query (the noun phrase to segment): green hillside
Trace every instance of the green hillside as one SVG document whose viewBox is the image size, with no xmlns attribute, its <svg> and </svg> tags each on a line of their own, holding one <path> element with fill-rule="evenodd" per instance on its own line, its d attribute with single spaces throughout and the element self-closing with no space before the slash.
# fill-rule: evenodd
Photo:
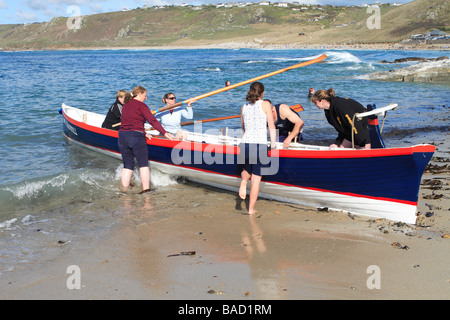
<svg viewBox="0 0 450 320">
<path fill-rule="evenodd" d="M 99 14 L 81 17 L 80 29 L 68 28 L 68 17 L 55 18 L 48 22 L 23 25 L 0 25 L 0 48 L 5 50 L 112 47 L 185 46 L 200 46 L 234 42 L 260 44 L 333 44 L 356 43 L 397 42 L 408 38 L 411 34 L 426 32 L 436 28 L 449 31 L 450 19 L 448 0 L 417 0 L 401 6 L 381 5 L 380 10 L 381 29 L 369 29 L 366 22 L 371 15 L 365 7 L 299 6 L 278 7 L 274 5 L 264 6 L 256 4 L 240 7 L 224 8 L 211 5 L 195 7 L 168 6 L 161 8 L 140 8 L 132 10 Z"/>
</svg>

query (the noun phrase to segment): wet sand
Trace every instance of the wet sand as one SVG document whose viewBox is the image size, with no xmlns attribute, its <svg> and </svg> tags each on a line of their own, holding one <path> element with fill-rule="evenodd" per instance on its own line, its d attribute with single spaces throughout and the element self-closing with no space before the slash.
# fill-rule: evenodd
<svg viewBox="0 0 450 320">
<path fill-rule="evenodd" d="M 415 226 L 334 212 L 319 211 L 314 208 L 259 199 L 257 205 L 258 215 L 246 216 L 246 203 L 238 200 L 237 194 L 190 183 L 183 183 L 141 195 L 132 193 L 96 203 L 94 209 L 113 207 L 118 222 L 108 230 L 100 230 L 96 237 L 79 238 L 75 241 L 46 244 L 50 249 L 37 259 L 0 277 L 0 299 L 136 299 L 193 300 L 326 299 L 448 299 L 450 282 L 449 165 L 448 141 L 438 145 L 438 150 L 422 180 L 418 222 Z M 67 281 L 73 274 L 66 271 L 70 265 L 79 266 L 81 288 L 68 290 Z"/>
</svg>

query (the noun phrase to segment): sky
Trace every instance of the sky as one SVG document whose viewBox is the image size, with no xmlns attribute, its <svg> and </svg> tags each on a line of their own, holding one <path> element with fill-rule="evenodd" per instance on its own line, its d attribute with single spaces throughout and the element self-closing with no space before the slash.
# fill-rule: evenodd
<svg viewBox="0 0 450 320">
<path fill-rule="evenodd" d="M 150 6 L 167 5 L 178 5 L 182 3 L 187 3 L 193 5 L 222 3 L 235 2 L 260 2 L 260 0 L 159 0 L 45 0 L 0 0 L 0 24 L 16 24 L 38 22 L 46 22 L 55 17 L 67 17 L 100 13 L 115 11 L 119 11 L 125 8 L 133 9 L 146 5 Z M 406 3 L 413 0 L 295 0 L 299 3 L 312 4 L 351 5 L 370 4 L 378 1 L 382 3 Z M 293 0 L 273 0 L 270 2 L 292 2 Z"/>
</svg>

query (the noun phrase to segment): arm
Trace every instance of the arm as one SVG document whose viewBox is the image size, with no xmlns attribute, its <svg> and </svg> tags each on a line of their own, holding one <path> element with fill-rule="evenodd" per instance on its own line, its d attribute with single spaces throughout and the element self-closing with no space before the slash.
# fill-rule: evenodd
<svg viewBox="0 0 450 320">
<path fill-rule="evenodd" d="M 292 140 L 296 137 L 297 137 L 304 125 L 304 124 L 303 120 L 299 117 L 297 113 L 292 110 L 288 105 L 284 104 L 283 103 L 280 107 L 280 114 L 281 118 L 288 119 L 290 122 L 294 124 L 294 128 L 288 136 L 284 141 L 283 146 L 285 148 L 289 147 L 290 144 Z"/>
<path fill-rule="evenodd" d="M 167 132 L 166 131 L 154 116 L 150 111 L 148 107 L 146 106 L 142 108 L 143 115 L 147 122 L 148 121 L 152 127 L 159 131 L 162 135 L 166 136 Z"/>
<path fill-rule="evenodd" d="M 241 120 L 242 134 L 246 133 L 245 132 L 245 127 L 243 118 L 242 114 L 243 110 L 243 106 L 241 109 Z"/>
<path fill-rule="evenodd" d="M 263 101 L 262 106 L 262 108 L 267 117 L 267 121 L 269 130 L 270 142 L 270 147 L 275 149 L 276 145 L 276 130 L 273 117 L 271 108 L 271 104 L 267 101 Z"/>
<path fill-rule="evenodd" d="M 187 119 L 192 119 L 193 117 L 193 110 L 191 106 L 192 103 L 196 101 L 190 101 L 185 109 L 182 109 L 181 112 L 182 117 L 186 118 Z"/>
</svg>

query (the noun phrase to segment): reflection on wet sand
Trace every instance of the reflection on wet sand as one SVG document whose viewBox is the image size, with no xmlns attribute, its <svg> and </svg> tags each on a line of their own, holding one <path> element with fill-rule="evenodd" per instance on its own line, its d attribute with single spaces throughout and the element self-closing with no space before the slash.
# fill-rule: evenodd
<svg viewBox="0 0 450 320">
<path fill-rule="evenodd" d="M 250 216 L 242 213 L 246 212 L 244 206 L 238 207 L 234 194 L 187 184 L 170 188 L 170 192 L 159 190 L 146 195 L 126 195 L 122 196 L 123 218 L 132 236 L 128 238 L 129 260 L 144 284 L 161 298 L 176 299 L 210 299 L 221 298 L 281 299 L 322 298 L 322 292 L 316 288 L 339 289 L 351 274 L 348 270 L 355 266 L 353 256 L 369 244 L 377 244 L 379 240 L 367 238 L 363 235 L 335 232 L 329 228 L 314 229 L 312 220 L 322 213 L 300 207 L 296 208 L 274 201 L 261 200 L 259 214 Z M 364 281 L 366 266 L 361 266 L 361 277 Z M 178 254 L 181 252 L 196 252 L 190 255 Z M 339 224 L 339 220 L 333 222 Z"/>
</svg>

